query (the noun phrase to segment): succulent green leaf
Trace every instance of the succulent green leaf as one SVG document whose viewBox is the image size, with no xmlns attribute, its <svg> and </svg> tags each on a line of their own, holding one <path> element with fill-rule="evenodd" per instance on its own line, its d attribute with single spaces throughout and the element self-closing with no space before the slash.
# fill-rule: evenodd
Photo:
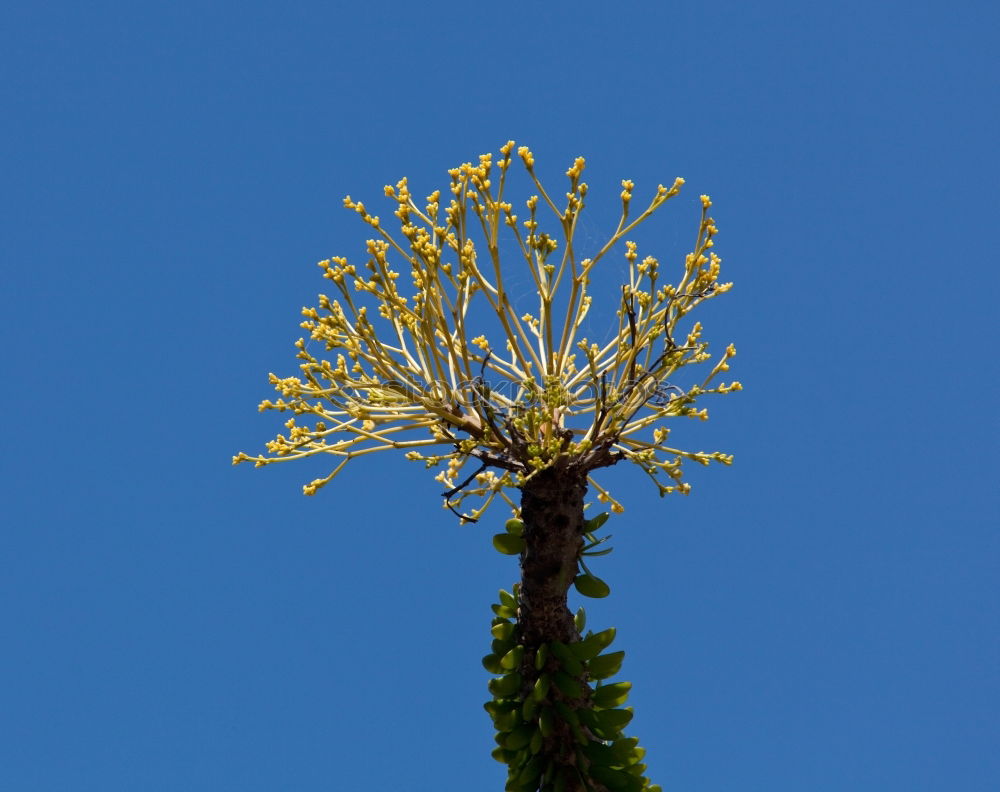
<svg viewBox="0 0 1000 792">
<path fill-rule="evenodd" d="M 509 640 L 513 635 L 515 630 L 515 626 L 513 623 L 505 621 L 495 625 L 491 628 L 491 632 L 494 637 L 499 640 Z"/>
<path fill-rule="evenodd" d="M 512 518 L 505 523 L 505 529 L 507 533 L 519 537 L 523 536 L 524 528 L 524 524 L 520 519 Z"/>
<path fill-rule="evenodd" d="M 632 686 L 631 682 L 624 681 L 608 685 L 598 686 L 594 691 L 591 698 L 594 705 L 603 709 L 609 709 L 618 707 L 626 701 Z"/>
<path fill-rule="evenodd" d="M 520 667 L 523 656 L 524 650 L 523 646 L 518 645 L 511 649 L 501 660 L 501 665 L 504 670 L 514 670 Z"/>
<path fill-rule="evenodd" d="M 516 672 L 511 673 L 491 680 L 488 686 L 491 693 L 498 698 L 507 698 L 512 696 L 517 693 L 521 686 L 522 680 L 520 673 Z"/>
<path fill-rule="evenodd" d="M 503 671 L 500 662 L 501 658 L 492 653 L 485 655 L 482 659 L 482 664 L 485 669 L 491 673 L 495 674 L 499 674 Z"/>
<path fill-rule="evenodd" d="M 547 761 L 545 756 L 537 755 L 532 758 L 523 768 L 517 778 L 517 782 L 522 785 L 528 785 L 540 777 L 545 768 Z"/>
<path fill-rule="evenodd" d="M 511 594 L 505 590 L 500 589 L 499 593 L 500 603 L 504 606 L 516 610 L 518 604 L 516 598 Z"/>
<path fill-rule="evenodd" d="M 577 611 L 574 618 L 574 624 L 578 633 L 582 633 L 586 625 L 586 614 L 584 608 L 580 607 Z"/>
<path fill-rule="evenodd" d="M 539 676 L 534 685 L 532 692 L 532 698 L 536 701 L 543 701 L 547 696 L 550 688 L 551 676 L 543 673 Z"/>
<path fill-rule="evenodd" d="M 485 710 L 493 717 L 495 718 L 498 713 L 505 712 L 509 712 L 517 709 L 517 702 L 490 700 L 483 705 Z"/>
<path fill-rule="evenodd" d="M 632 719 L 633 715 L 633 711 L 629 708 L 623 709 L 604 709 L 597 711 L 596 715 L 606 738 L 611 738 L 619 734 Z"/>
<path fill-rule="evenodd" d="M 616 634 L 616 630 L 612 627 L 600 632 L 589 635 L 579 642 L 572 644 L 571 647 L 578 658 L 585 661 L 591 660 L 597 656 L 612 643 Z"/>
<path fill-rule="evenodd" d="M 536 651 L 534 662 L 535 669 L 541 671 L 545 666 L 549 652 L 547 644 L 541 644 Z"/>
<path fill-rule="evenodd" d="M 635 765 L 640 761 L 645 752 L 642 748 L 638 747 L 638 738 L 631 737 L 617 740 L 610 746 L 610 750 L 613 755 L 616 762 L 622 765 Z"/>
<path fill-rule="evenodd" d="M 500 732 L 510 732 L 522 723 L 522 719 L 518 710 L 513 708 L 513 710 L 501 711 L 497 712 L 493 717 L 494 727 Z"/>
<path fill-rule="evenodd" d="M 522 717 L 525 722 L 531 722 L 535 720 L 537 713 L 538 705 L 538 701 L 530 695 L 524 699 L 521 710 Z"/>
<path fill-rule="evenodd" d="M 586 521 L 584 525 L 584 533 L 592 533 L 598 530 L 606 523 L 610 516 L 610 513 L 604 512 Z"/>
<path fill-rule="evenodd" d="M 539 731 L 543 737 L 549 737 L 554 733 L 555 723 L 551 709 L 547 707 L 540 710 L 538 719 Z"/>
<path fill-rule="evenodd" d="M 610 534 L 605 537 L 598 538 L 593 534 L 585 534 L 590 541 L 584 545 L 581 551 L 584 554 L 597 554 L 593 552 L 594 548 L 608 541 L 613 537 Z M 611 547 L 606 549 L 610 551 Z M 607 551 L 601 551 L 602 554 Z"/>
<path fill-rule="evenodd" d="M 556 709 L 561 719 L 571 725 L 580 726 L 580 719 L 577 710 L 571 708 L 561 701 L 556 701 L 555 703 Z"/>
<path fill-rule="evenodd" d="M 491 643 L 491 652 L 501 658 L 515 645 L 513 638 L 508 639 L 494 639 Z"/>
<path fill-rule="evenodd" d="M 583 666 L 581 662 L 567 645 L 558 641 L 553 641 L 550 645 L 552 653 L 557 659 L 559 664 L 566 673 L 574 677 L 579 677 L 583 672 Z"/>
<path fill-rule="evenodd" d="M 602 598 L 607 597 L 610 593 L 610 587 L 602 580 L 590 574 L 579 574 L 574 580 L 574 584 L 578 591 L 585 596 L 593 598 Z"/>
<path fill-rule="evenodd" d="M 601 739 L 608 739 L 605 735 L 600 722 L 597 716 L 598 711 L 588 707 L 584 707 L 577 711 L 582 725 L 587 727 L 594 734 Z M 611 735 L 613 737 L 618 735 Z"/>
<path fill-rule="evenodd" d="M 595 764 L 590 767 L 590 772 L 594 779 L 595 779 L 611 790 L 622 791 L 628 790 L 631 785 L 629 776 L 619 770 L 612 769 L 605 766 Z"/>
<path fill-rule="evenodd" d="M 597 656 L 587 663 L 587 672 L 591 679 L 602 680 L 612 676 L 619 672 L 621 668 L 625 654 L 623 650 Z"/>
<path fill-rule="evenodd" d="M 507 555 L 517 555 L 521 553 L 525 546 L 524 538 L 507 533 L 498 533 L 493 536 L 493 546 L 501 553 Z"/>
<path fill-rule="evenodd" d="M 559 670 L 553 676 L 553 681 L 561 693 L 568 698 L 573 699 L 578 699 L 582 696 L 583 690 L 579 681 L 563 671 Z"/>
<path fill-rule="evenodd" d="M 509 750 L 517 752 L 528 745 L 535 730 L 534 726 L 527 724 L 522 724 L 507 735 L 504 739 L 503 746 Z"/>
<path fill-rule="evenodd" d="M 509 764 L 516 754 L 515 752 L 509 751 L 501 747 L 497 747 L 491 752 L 491 756 L 500 763 Z"/>
<path fill-rule="evenodd" d="M 590 741 L 584 748 L 584 752 L 593 765 L 613 766 L 618 763 L 610 747 L 601 742 Z"/>
</svg>

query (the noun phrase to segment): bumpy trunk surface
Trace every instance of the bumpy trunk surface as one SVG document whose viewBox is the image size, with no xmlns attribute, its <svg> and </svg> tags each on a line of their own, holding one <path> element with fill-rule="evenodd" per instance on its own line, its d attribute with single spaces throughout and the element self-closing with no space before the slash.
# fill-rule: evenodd
<svg viewBox="0 0 1000 792">
<path fill-rule="evenodd" d="M 543 642 L 558 641 L 569 644 L 579 639 L 567 601 L 567 591 L 578 571 L 577 559 L 582 543 L 586 475 L 550 467 L 530 479 L 522 489 L 521 512 L 524 528 L 525 549 L 521 556 L 522 574 L 519 623 L 522 643 L 531 651 Z"/>
<path fill-rule="evenodd" d="M 539 670 L 534 660 L 539 646 L 556 642 L 571 644 L 581 639 L 567 602 L 567 593 L 577 573 L 579 552 L 583 543 L 584 500 L 587 475 L 554 467 L 537 473 L 522 489 L 521 516 L 524 526 L 525 547 L 521 555 L 522 578 L 519 594 L 518 630 L 520 642 L 525 648 L 521 670 L 523 681 L 522 697 L 528 699 L 541 673 L 551 674 L 558 666 L 551 655 Z M 587 773 L 586 761 L 581 762 L 578 746 L 569 723 L 561 719 L 543 743 L 539 752 L 562 770 L 566 792 L 582 792 L 586 789 L 604 790 L 598 783 L 585 788 L 583 778 Z M 549 696 L 559 697 L 560 705 L 573 709 L 588 706 L 589 690 L 585 678 L 578 678 L 584 692 L 581 699 L 570 699 L 551 689 Z"/>
</svg>

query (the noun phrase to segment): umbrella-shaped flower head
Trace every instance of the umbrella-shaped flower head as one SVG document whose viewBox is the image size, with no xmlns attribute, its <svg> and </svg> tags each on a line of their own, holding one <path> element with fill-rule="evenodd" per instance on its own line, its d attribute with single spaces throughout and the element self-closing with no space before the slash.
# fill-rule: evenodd
<svg viewBox="0 0 1000 792">
<path fill-rule="evenodd" d="M 616 512 L 622 506 L 591 477 L 591 471 L 627 460 L 642 467 L 663 494 L 690 491 L 681 473 L 683 460 L 732 462 L 728 454 L 684 451 L 669 445 L 671 421 L 683 417 L 708 418 L 694 403 L 705 394 L 740 390 L 739 382 L 715 383 L 735 353 L 732 345 L 713 359 L 699 323 L 686 320 L 696 306 L 725 292 L 732 284 L 719 282 L 721 260 L 712 250 L 717 230 L 704 195 L 693 250 L 664 261 L 641 253 L 628 235 L 679 192 L 684 180 L 658 186 L 645 208 L 633 214 L 633 182 L 622 181 L 620 221 L 603 245 L 582 259 L 573 242 L 587 193 L 581 157 L 567 171 L 569 190 L 562 195 L 548 193 L 536 175 L 533 154 L 524 146 L 515 151 L 533 186 L 530 197 L 516 204 L 507 193 L 509 173 L 515 162 L 513 141 L 505 144 L 496 161 L 488 154 L 451 170 L 448 193 L 434 192 L 418 205 L 405 179 L 384 192 L 395 207 L 394 233 L 360 201 L 344 200 L 372 229 L 363 265 L 337 257 L 319 263 L 336 296 L 319 295 L 318 307 L 302 309 L 309 338 L 297 340 L 300 374 L 290 377 L 269 376 L 281 398 L 262 402 L 259 408 L 291 413 L 284 433 L 267 444 L 267 455 L 237 454 L 233 462 L 253 461 L 258 465 L 324 453 L 339 458 L 330 474 L 303 487 L 312 495 L 356 457 L 395 448 L 437 470 L 447 505 L 468 520 L 477 519 L 497 496 L 514 505 L 508 490 L 522 486 L 540 471 L 556 466 L 586 477 Z M 608 256 L 624 253 L 628 275 L 603 309 L 618 318 L 606 338 L 585 337 L 593 300 L 592 279 Z M 517 267 L 529 272 L 535 295 L 527 306 L 512 298 L 506 285 Z M 703 376 L 681 378 L 678 372 L 688 366 L 703 367 Z M 478 495 L 478 507 L 462 512 L 464 499 Z"/>
</svg>

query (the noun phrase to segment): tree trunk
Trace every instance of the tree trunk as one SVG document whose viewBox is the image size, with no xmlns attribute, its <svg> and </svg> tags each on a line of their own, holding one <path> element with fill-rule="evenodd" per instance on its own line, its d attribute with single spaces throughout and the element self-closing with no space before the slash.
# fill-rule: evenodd
<svg viewBox="0 0 1000 792">
<path fill-rule="evenodd" d="M 586 475 L 554 467 L 539 472 L 521 488 L 521 517 L 524 527 L 525 547 L 521 554 L 522 579 L 519 593 L 518 640 L 525 647 L 521 670 L 523 681 L 522 698 L 529 698 L 541 672 L 552 673 L 559 667 L 551 652 L 540 670 L 535 665 L 536 654 L 540 645 L 555 642 L 570 644 L 580 640 L 567 600 L 567 593 L 578 571 L 578 556 L 583 543 L 584 501 L 586 490 Z M 568 722 L 560 719 L 553 732 L 544 741 L 540 752 L 559 768 L 558 772 L 563 776 L 566 792 L 583 792 L 587 789 L 600 790 L 605 788 L 597 783 L 585 787 L 583 779 L 588 773 L 587 761 L 581 761 L 579 745 Z M 582 698 L 571 699 L 553 689 L 548 697 L 557 697 L 561 704 L 573 710 L 587 706 L 590 691 L 585 678 L 578 678 L 583 690 Z"/>
<path fill-rule="evenodd" d="M 518 618 L 521 640 L 529 654 L 542 643 L 553 641 L 571 643 L 579 639 L 567 601 L 567 591 L 578 571 L 578 555 L 583 543 L 584 501 L 586 490 L 586 476 L 554 467 L 539 472 L 521 488 L 521 518 L 524 524 L 525 548 L 521 555 L 522 578 L 519 601 L 521 611 Z"/>
</svg>

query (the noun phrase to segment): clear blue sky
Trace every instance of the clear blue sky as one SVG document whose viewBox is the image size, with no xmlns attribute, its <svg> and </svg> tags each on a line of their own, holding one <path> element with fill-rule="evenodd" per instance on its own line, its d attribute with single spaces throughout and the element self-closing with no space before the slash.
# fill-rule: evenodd
<svg viewBox="0 0 1000 792">
<path fill-rule="evenodd" d="M 492 760 L 486 698 L 489 603 L 518 573 L 489 547 L 495 525 L 459 526 L 441 507 L 437 486 L 420 466 L 387 457 L 359 462 L 313 500 L 299 493 L 327 463 L 231 468 L 235 450 L 256 451 L 279 427 L 279 416 L 255 412 L 269 372 L 292 373 L 300 310 L 325 288 L 316 260 L 360 253 L 367 229 L 340 206 L 344 193 L 378 205 L 382 186 L 406 174 L 421 194 L 443 184 L 446 169 L 512 139 L 531 146 L 543 170 L 559 176 L 578 154 L 587 156 L 596 235 L 625 176 L 642 190 L 684 175 L 687 191 L 657 225 L 663 259 L 689 246 L 699 192 L 712 194 L 726 276 L 737 288 L 705 310 L 706 338 L 739 347 L 733 370 L 747 390 L 711 403 L 712 421 L 683 426 L 688 447 L 733 451 L 735 466 L 694 472 L 691 497 L 660 500 L 636 469 L 606 474 L 629 509 L 610 523 L 617 552 L 597 565 L 615 593 L 591 608 L 592 625 L 617 625 L 651 777 L 671 792 L 993 791 L 1000 787 L 1000 650 L 996 353 L 998 122 L 997 4 L 990 2 L 841 2 L 837 3 L 290 3 L 24 3 L 8 6 L 0 34 L 2 330 L 4 438 L 0 550 L 0 789 L 11 792 L 400 790 L 430 792 L 502 789 L 503 768 Z"/>
</svg>

